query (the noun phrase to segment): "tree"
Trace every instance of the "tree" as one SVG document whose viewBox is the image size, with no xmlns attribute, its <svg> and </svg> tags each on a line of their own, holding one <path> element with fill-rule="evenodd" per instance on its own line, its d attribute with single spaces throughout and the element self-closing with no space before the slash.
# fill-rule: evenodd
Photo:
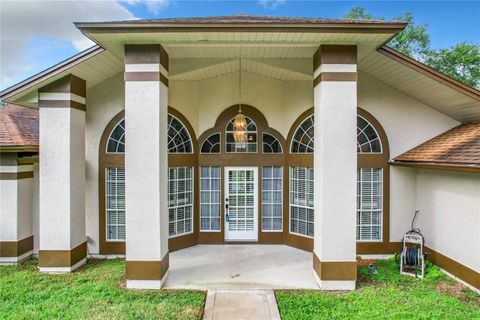
<svg viewBox="0 0 480 320">
<path fill-rule="evenodd" d="M 348 19 L 368 20 L 385 20 L 382 18 L 376 18 L 373 16 L 367 13 L 366 12 L 364 7 L 353 7 L 350 11 L 343 16 L 343 18 Z"/>
<path fill-rule="evenodd" d="M 387 45 L 406 55 L 426 64 L 431 67 L 441 72 L 446 74 L 459 81 L 471 86 L 480 87 L 480 48 L 479 44 L 460 43 L 450 48 L 431 49 L 430 44 L 430 35 L 428 34 L 427 25 L 416 25 L 412 13 L 404 13 L 404 15 L 395 17 L 394 21 L 402 21 L 407 23 L 407 27 L 388 43 Z M 349 12 L 344 15 L 344 18 L 364 20 L 385 20 L 382 18 L 373 16 L 367 13 L 363 7 L 354 7 Z"/>
<path fill-rule="evenodd" d="M 393 19 L 397 21 L 407 22 L 407 27 L 394 38 L 387 45 L 402 53 L 421 61 L 425 61 L 425 56 L 428 54 L 430 46 L 430 37 L 427 31 L 426 25 L 415 25 L 413 15 L 409 13 L 406 13 L 402 16 L 398 16 Z M 349 12 L 344 15 L 344 18 L 364 20 L 385 20 L 381 17 L 376 17 L 367 13 L 363 7 L 354 7 Z"/>
<path fill-rule="evenodd" d="M 435 69 L 443 73 L 468 85 L 475 87 L 480 87 L 480 45 L 477 44 L 461 43 L 449 48 L 444 48 L 437 50 L 435 50 L 427 56 L 425 63 Z"/>
</svg>

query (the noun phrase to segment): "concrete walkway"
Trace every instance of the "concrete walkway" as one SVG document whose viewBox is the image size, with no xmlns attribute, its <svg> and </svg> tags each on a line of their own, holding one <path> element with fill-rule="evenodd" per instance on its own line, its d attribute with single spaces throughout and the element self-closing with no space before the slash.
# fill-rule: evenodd
<svg viewBox="0 0 480 320">
<path fill-rule="evenodd" d="M 171 289 L 198 289 L 202 290 L 221 289 L 319 289 L 313 276 L 312 261 L 312 253 L 297 249 L 284 245 L 265 245 L 254 244 L 250 245 L 199 245 L 170 253 L 169 275 L 164 287 Z"/>
<path fill-rule="evenodd" d="M 204 315 L 204 320 L 222 320 L 226 319 L 231 320 L 280 320 L 280 317 L 274 294 L 272 290 L 254 290 L 248 289 L 246 290 L 209 290 L 207 296 Z"/>
</svg>

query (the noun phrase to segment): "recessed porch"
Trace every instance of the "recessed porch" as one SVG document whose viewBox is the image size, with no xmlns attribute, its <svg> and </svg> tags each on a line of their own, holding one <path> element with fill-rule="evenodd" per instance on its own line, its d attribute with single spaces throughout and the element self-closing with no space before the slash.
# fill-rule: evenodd
<svg viewBox="0 0 480 320">
<path fill-rule="evenodd" d="M 267 289 L 319 289 L 314 277 L 312 267 L 312 253 L 284 245 L 234 244 L 232 245 L 198 245 L 170 253 L 170 260 L 169 275 L 163 288 L 174 289 L 226 289 L 230 288 Z"/>
</svg>

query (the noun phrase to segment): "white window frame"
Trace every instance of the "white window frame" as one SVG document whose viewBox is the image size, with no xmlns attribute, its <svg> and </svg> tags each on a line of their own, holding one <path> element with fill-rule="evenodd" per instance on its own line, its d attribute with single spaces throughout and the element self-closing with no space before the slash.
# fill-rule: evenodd
<svg viewBox="0 0 480 320">
<path fill-rule="evenodd" d="M 105 213 L 104 211 L 105 217 L 105 241 L 108 242 L 124 242 L 127 240 L 125 239 L 111 239 L 107 236 L 109 235 L 108 228 L 110 226 L 116 226 L 117 228 L 120 226 L 124 226 L 126 229 L 126 222 L 125 220 L 125 224 L 118 224 L 118 216 L 117 219 L 117 224 L 109 224 L 108 221 L 108 216 L 110 211 L 117 212 L 122 210 L 114 209 L 109 209 L 108 206 L 108 197 L 111 196 L 108 192 L 108 183 L 111 182 L 118 183 L 117 180 L 113 181 L 108 179 L 109 175 L 108 176 L 108 171 L 111 169 L 125 169 L 121 167 L 108 167 L 106 168 L 105 169 L 105 193 L 104 191 L 105 197 Z M 124 213 L 124 217 L 126 220 L 126 208 L 123 209 Z M 117 189 L 115 194 L 116 198 L 118 196 Z M 118 235 L 118 229 L 117 231 L 117 237 Z M 124 182 L 125 184 L 125 179 Z M 126 231 L 125 234 L 126 236 Z"/>
<path fill-rule="evenodd" d="M 313 210 L 313 214 L 315 215 L 314 207 L 311 207 L 294 204 L 291 201 L 291 194 L 292 172 L 293 168 L 298 168 L 302 167 L 310 169 L 314 169 L 309 167 L 301 166 L 293 166 L 289 167 L 289 175 L 288 179 L 289 187 L 288 191 L 289 201 L 289 225 L 288 230 L 290 234 L 312 239 L 315 237 L 291 231 L 292 229 L 292 215 L 291 210 L 293 205 L 294 206 L 300 208 L 305 208 L 308 210 Z M 314 225 L 315 221 L 314 219 L 313 223 Z M 307 224 L 308 220 L 304 220 L 306 221 Z"/>
<path fill-rule="evenodd" d="M 228 134 L 232 134 L 233 136 L 233 131 L 228 131 L 227 129 L 230 123 L 234 121 L 235 118 L 233 118 L 229 121 L 228 121 L 224 131 L 225 133 L 225 153 L 230 154 L 234 154 L 238 153 L 245 154 L 254 154 L 259 153 L 259 149 L 260 133 L 257 125 L 255 121 L 251 118 L 247 116 L 245 116 L 245 118 L 250 120 L 254 125 L 255 127 L 255 131 L 246 131 L 247 137 L 249 133 L 255 133 L 256 135 L 256 141 L 255 143 L 256 147 L 256 151 L 228 151 L 227 148 L 228 144 L 228 140 L 227 138 Z M 248 141 L 245 143 L 250 144 L 254 144 Z M 263 148 L 263 142 L 261 146 L 262 150 Z"/>
<path fill-rule="evenodd" d="M 357 150 L 357 154 L 372 154 L 374 155 L 383 154 L 383 144 L 381 138 L 376 129 L 366 118 L 361 116 L 362 115 L 357 115 L 357 118 L 361 118 L 362 119 L 368 124 L 362 131 L 369 126 L 373 129 L 378 139 L 380 146 L 380 152 L 358 152 Z M 358 133 L 357 135 L 357 144 L 358 142 Z M 367 141 L 370 143 L 371 140 Z M 358 149 L 358 146 L 355 147 Z M 358 130 L 358 126 L 357 124 L 357 128 Z"/>
<path fill-rule="evenodd" d="M 194 205 L 195 201 L 194 196 L 194 192 L 195 188 L 194 183 L 195 179 L 194 178 L 194 167 L 186 166 L 179 166 L 175 167 L 169 167 L 169 172 L 172 168 L 176 169 L 180 168 L 191 169 L 191 178 L 187 179 L 187 178 L 181 180 L 186 181 L 191 180 L 192 185 L 191 188 L 191 196 L 192 202 L 189 204 L 179 205 L 171 207 L 167 202 L 168 209 L 168 216 L 170 209 L 176 209 L 184 207 L 191 207 L 191 231 L 178 234 L 170 235 L 170 231 L 169 234 L 169 239 L 177 238 L 178 237 L 188 235 L 194 233 Z M 175 214 L 175 221 L 174 219 L 175 228 L 175 232 L 177 232 L 176 226 L 178 222 Z M 171 221 L 168 218 L 168 230 L 169 230 Z M 170 183 L 171 179 L 170 180 L 170 173 L 168 176 L 168 184 Z M 168 197 L 170 194 L 170 186 L 168 189 Z M 178 181 L 180 179 L 174 179 Z M 187 191 L 183 191 L 184 193 Z M 169 197 L 168 201 L 169 202 Z"/>
<path fill-rule="evenodd" d="M 120 143 L 120 141 L 112 138 L 112 135 L 115 129 L 119 126 L 121 122 L 125 120 L 125 118 L 123 118 L 118 121 L 110 132 L 108 138 L 106 142 L 105 149 L 105 154 L 113 155 L 118 154 L 124 154 L 124 152 L 109 152 L 108 150 L 108 146 L 111 139 L 115 140 L 118 143 Z M 123 127 L 124 130 L 123 135 L 125 136 L 126 129 Z M 124 146 L 125 148 L 125 144 L 124 142 Z"/>
<path fill-rule="evenodd" d="M 283 232 L 283 228 L 284 220 L 283 214 L 284 206 L 283 207 L 284 191 L 284 166 L 262 166 L 262 182 L 261 180 L 262 185 L 261 196 L 262 196 L 261 209 L 261 228 L 262 232 L 273 232 L 271 233 L 279 232 Z M 275 230 L 267 230 L 263 229 L 263 223 L 264 215 L 263 208 L 264 204 L 271 205 L 276 205 L 280 204 L 281 208 L 281 213 L 282 213 L 280 217 L 281 221 L 281 229 Z M 263 190 L 263 181 L 268 179 L 272 181 L 280 179 L 282 184 L 280 184 L 281 188 L 278 190 Z M 265 192 L 270 192 L 273 197 L 274 192 L 280 192 L 281 198 L 279 203 L 272 202 L 270 203 L 264 203 L 263 194 Z M 265 178 L 263 174 L 264 172 L 264 168 L 272 168 L 272 176 L 273 174 L 273 168 L 280 168 L 281 176 L 280 178 L 274 177 Z M 268 217 L 272 222 L 275 217 L 273 216 Z"/>
<path fill-rule="evenodd" d="M 168 121 L 168 117 L 171 117 L 179 122 L 185 130 L 187 134 L 189 139 L 188 142 L 190 143 L 191 147 L 191 152 L 170 152 L 170 150 L 167 150 L 167 153 L 170 154 L 193 154 L 195 150 L 194 151 L 194 146 L 192 138 L 188 129 L 182 121 L 177 117 L 170 113 L 168 113 L 167 120 Z M 167 136 L 169 130 L 170 132 L 171 122 L 168 122 L 167 124 L 168 125 L 167 130 Z M 168 149 L 169 140 L 170 140 L 168 136 L 167 137 L 167 147 Z"/>
<path fill-rule="evenodd" d="M 222 146 L 222 136 L 220 132 L 216 132 L 211 134 L 206 138 L 203 140 L 202 145 L 201 144 L 199 151 L 200 149 L 200 154 L 211 155 L 216 155 L 221 154 Z M 202 153 L 203 146 L 207 141 L 209 138 L 218 134 L 219 136 L 219 152 L 214 153 L 214 152 L 209 153 L 203 152 Z"/>
<path fill-rule="evenodd" d="M 379 233 L 381 238 L 377 239 L 358 239 L 358 234 L 356 233 L 356 242 L 383 242 L 383 231 L 384 225 L 383 221 L 384 209 L 384 172 L 383 168 L 358 168 L 357 171 L 357 185 L 362 182 L 358 180 L 359 175 L 361 180 L 361 170 L 370 169 L 380 169 L 380 177 L 379 182 L 380 186 L 379 190 L 381 191 L 380 198 L 381 209 L 368 209 L 356 208 L 356 212 L 355 221 L 357 220 L 357 214 L 364 212 L 378 212 L 380 217 L 379 219 L 380 225 L 379 223 L 380 231 Z M 356 230 L 357 232 L 357 227 L 366 226 L 370 226 L 371 229 L 374 226 L 379 226 L 376 224 L 361 224 L 361 222 L 359 226 L 356 221 Z M 361 198 L 359 201 L 358 197 L 361 197 L 357 188 L 357 205 L 362 203 Z M 370 230 L 370 236 L 372 233 Z"/>
<path fill-rule="evenodd" d="M 218 233 L 222 232 L 222 219 L 223 221 L 222 212 L 222 171 L 222 167 L 219 165 L 207 165 L 203 166 L 199 166 L 199 189 L 198 187 L 199 193 L 199 214 L 200 232 L 209 233 Z M 201 196 L 202 192 L 209 192 L 210 198 L 211 198 L 212 191 L 219 192 L 219 204 L 218 202 L 219 210 L 219 229 L 217 230 L 207 229 L 209 230 L 202 229 L 202 225 L 201 221 L 202 217 L 201 212 L 202 208 L 202 204 L 207 204 L 210 206 L 218 204 L 213 202 L 206 203 L 202 203 Z M 219 182 L 220 186 L 219 190 L 211 190 L 213 189 L 206 190 L 202 190 L 202 179 L 212 181 L 211 172 L 211 168 L 218 168 L 219 172 L 219 179 L 218 177 Z M 201 171 L 204 167 L 209 168 L 210 173 L 208 178 L 202 178 Z M 212 218 L 211 213 L 209 217 L 210 223 L 210 227 Z"/>
<path fill-rule="evenodd" d="M 313 127 L 315 122 L 314 114 L 310 114 L 312 115 L 307 116 L 297 127 L 294 132 L 291 139 L 289 147 L 289 153 L 292 154 L 301 154 L 312 155 L 313 157 L 315 145 L 314 137 L 312 137 L 313 145 L 312 150 L 313 148 L 312 152 L 296 152 L 292 151 L 293 144 L 294 140 L 298 142 L 299 141 L 295 139 L 297 133 L 305 122 L 311 118 L 312 119 Z"/>
<path fill-rule="evenodd" d="M 262 141 L 261 146 L 262 144 L 261 151 L 262 149 L 262 154 L 271 155 L 279 155 L 284 153 L 282 144 L 280 142 L 274 135 L 268 132 L 262 132 Z M 281 151 L 282 152 L 264 152 L 263 148 L 264 144 L 264 140 L 263 137 L 265 134 L 269 135 L 275 139 L 279 144 Z"/>
</svg>

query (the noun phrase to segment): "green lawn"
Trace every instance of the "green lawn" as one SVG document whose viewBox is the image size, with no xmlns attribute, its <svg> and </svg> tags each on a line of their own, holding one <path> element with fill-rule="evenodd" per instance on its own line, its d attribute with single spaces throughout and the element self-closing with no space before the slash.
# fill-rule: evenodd
<svg viewBox="0 0 480 320">
<path fill-rule="evenodd" d="M 90 260 L 85 267 L 71 274 L 61 275 L 53 275 L 41 274 L 37 271 L 36 260 L 30 260 L 18 266 L 6 266 L 0 267 L 0 319 L 198 319 L 202 319 L 205 296 L 204 292 L 196 291 L 147 291 L 125 290 L 123 281 L 125 264 L 123 260 Z"/>
<path fill-rule="evenodd" d="M 397 264 L 392 260 L 377 261 L 378 274 L 372 277 L 366 267 L 359 267 L 359 273 L 358 290 L 347 293 L 328 293 L 304 290 L 294 291 L 276 291 L 276 297 L 282 319 L 393 319 L 397 320 L 406 319 L 458 319 L 467 320 L 480 319 L 480 296 L 449 278 L 436 267 L 429 267 L 425 280 L 418 280 L 408 276 L 399 276 Z"/>
</svg>

